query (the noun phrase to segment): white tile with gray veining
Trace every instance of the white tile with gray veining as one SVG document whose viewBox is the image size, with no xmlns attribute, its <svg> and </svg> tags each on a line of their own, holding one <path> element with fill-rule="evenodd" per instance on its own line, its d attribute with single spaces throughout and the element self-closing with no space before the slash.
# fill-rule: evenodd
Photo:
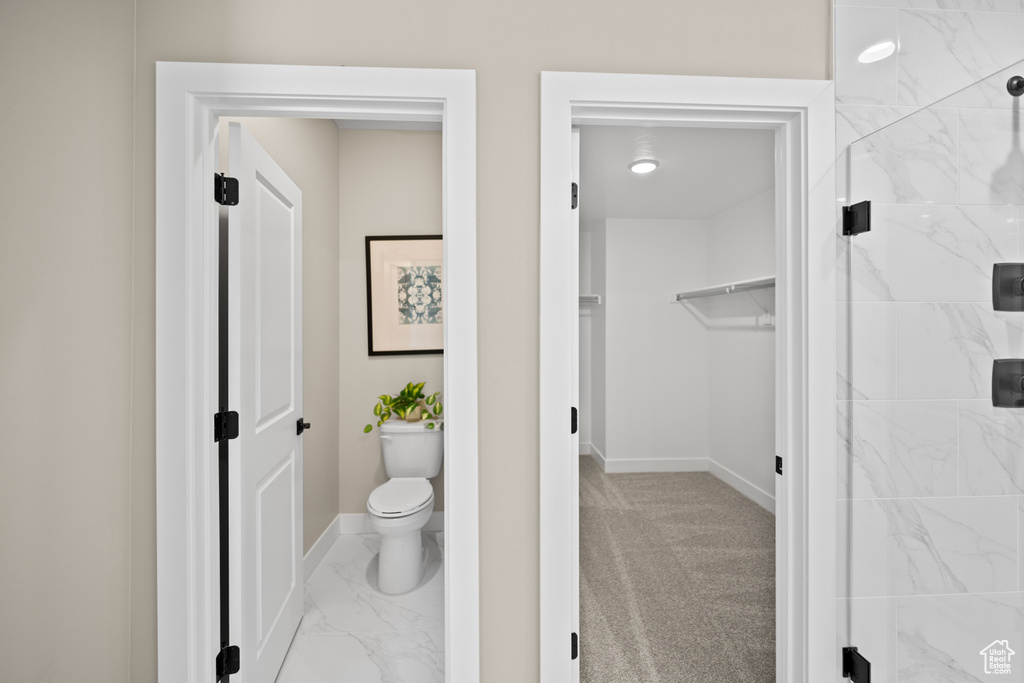
<svg viewBox="0 0 1024 683">
<path fill-rule="evenodd" d="M 960 595 L 925 597 L 906 597 L 897 599 L 898 667 L 899 683 L 951 683 L 996 680 L 1020 683 L 1024 678 L 1024 608 L 1021 593 L 982 595 Z M 1008 640 L 1011 647 L 1020 654 L 1011 658 L 1011 673 L 1004 675 L 985 674 L 985 657 L 980 653 L 997 640 Z"/>
<path fill-rule="evenodd" d="M 444 629 L 443 563 L 432 533 L 424 533 L 424 547 L 427 552 L 424 578 L 419 587 L 402 595 L 387 595 L 376 589 L 378 537 L 374 534 L 342 536 L 329 551 L 306 585 L 304 618 L 299 630 L 304 633 L 324 633 Z"/>
<path fill-rule="evenodd" d="M 881 7 L 950 10 L 1010 12 L 1018 12 L 1018 0 L 836 0 L 835 6 Z"/>
<path fill-rule="evenodd" d="M 872 203 L 872 230 L 853 239 L 852 268 L 852 299 L 912 302 L 983 302 L 991 300 L 992 263 L 1016 260 L 1018 232 L 1016 211 L 1011 207 L 965 207 L 942 205 L 889 205 Z"/>
<path fill-rule="evenodd" d="M 887 105 L 866 105 L 836 104 L 836 136 L 837 152 L 841 151 L 851 144 L 895 122 L 920 110 L 920 107 L 902 107 Z"/>
<path fill-rule="evenodd" d="M 928 106 L 1024 58 L 1024 16 L 1019 13 L 899 10 L 899 53 L 898 58 L 899 92 L 898 105 Z"/>
<path fill-rule="evenodd" d="M 304 616 L 277 683 L 305 683 L 309 681 L 347 681 L 393 683 L 431 683 L 444 680 L 444 583 L 443 550 L 437 543 L 438 533 L 427 532 L 423 534 L 425 553 L 424 578 L 416 589 L 401 595 L 386 595 L 376 589 L 379 538 L 376 534 L 342 535 L 335 542 L 305 584 Z"/>
<path fill-rule="evenodd" d="M 837 503 L 838 588 L 841 597 L 868 597 L 1014 591 L 1018 582 L 1017 550 L 1017 499 L 1011 496 L 978 497 L 841 501 Z"/>
<path fill-rule="evenodd" d="M 837 498 L 873 498 L 957 496 L 957 401 L 854 401 L 838 403 L 837 426 Z"/>
<path fill-rule="evenodd" d="M 850 160 L 850 201 L 870 200 L 877 203 L 938 204 L 955 204 L 957 199 L 957 111 L 937 108 L 918 111 L 852 144 Z"/>
<path fill-rule="evenodd" d="M 849 303 L 839 302 L 837 306 L 837 399 L 893 399 L 897 397 L 897 304 L 887 303 Z"/>
<path fill-rule="evenodd" d="M 1024 144 L 1021 133 L 1021 114 L 1019 108 L 984 110 L 961 110 L 959 114 L 960 125 L 959 136 L 960 153 L 959 158 L 960 204 L 1013 205 L 1024 205 Z"/>
<path fill-rule="evenodd" d="M 397 633 L 385 632 L 301 635 L 295 638 L 275 683 L 444 683 L 444 630 L 433 631 L 409 631 Z"/>
<path fill-rule="evenodd" d="M 836 600 L 837 634 L 837 653 L 843 647 L 853 644 L 871 661 L 872 683 L 896 683 L 898 656 L 896 598 L 879 598 L 841 598 Z M 849 679 L 842 679 L 841 672 L 837 672 L 836 680 L 845 683 Z M 841 664 L 837 657 L 837 666 Z"/>
<path fill-rule="evenodd" d="M 1024 411 L 993 407 L 989 399 L 959 401 L 959 432 L 960 438 L 959 473 L 959 494 L 963 496 L 1024 494 Z"/>
<path fill-rule="evenodd" d="M 892 57 L 869 63 L 862 63 L 858 58 L 867 48 L 888 42 L 894 45 L 898 42 L 897 27 L 897 11 L 893 9 L 866 7 L 835 7 L 836 23 L 845 28 L 835 36 L 835 70 L 837 103 L 858 104 L 896 105 L 898 81 L 896 59 Z"/>
<path fill-rule="evenodd" d="M 897 304 L 897 396 L 902 399 L 935 399 L 940 398 L 981 399 L 991 395 L 992 359 L 1024 357 L 1024 317 L 1019 314 L 995 312 L 989 303 L 937 303 Z"/>
<path fill-rule="evenodd" d="M 977 81 L 945 98 L 937 104 L 942 107 L 951 107 L 965 109 L 1012 109 L 1019 106 L 1018 99 L 1009 94 L 1007 88 L 1007 82 L 1011 76 L 1024 74 L 1024 62 L 1016 62 Z"/>
</svg>

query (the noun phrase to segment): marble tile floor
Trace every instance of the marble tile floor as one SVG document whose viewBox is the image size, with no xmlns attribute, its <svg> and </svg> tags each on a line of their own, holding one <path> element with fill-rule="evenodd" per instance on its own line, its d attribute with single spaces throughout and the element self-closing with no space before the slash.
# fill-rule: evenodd
<svg viewBox="0 0 1024 683">
<path fill-rule="evenodd" d="M 343 535 L 338 538 L 304 586 L 304 615 L 276 683 L 441 683 L 445 680 L 444 653 L 444 588 L 443 533 L 426 531 L 423 535 L 426 566 L 423 580 L 417 588 L 405 594 L 390 596 L 376 590 L 379 536 L 375 534 Z"/>
</svg>

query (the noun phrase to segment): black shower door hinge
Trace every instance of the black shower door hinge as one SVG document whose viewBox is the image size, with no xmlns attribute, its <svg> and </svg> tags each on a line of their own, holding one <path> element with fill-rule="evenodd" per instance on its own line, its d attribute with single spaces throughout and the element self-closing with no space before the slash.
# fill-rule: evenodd
<svg viewBox="0 0 1024 683">
<path fill-rule="evenodd" d="M 214 415 L 214 441 L 218 442 L 224 439 L 230 440 L 238 437 L 239 429 L 238 413 L 234 411 L 223 411 Z"/>
<path fill-rule="evenodd" d="M 843 236 L 851 236 L 870 231 L 871 216 L 870 201 L 864 201 L 848 206 L 844 206 L 842 211 L 843 221 Z"/>
<path fill-rule="evenodd" d="M 849 678 L 852 683 L 870 683 L 871 677 L 871 666 L 869 661 L 859 654 L 857 647 L 843 647 L 842 652 L 842 669 L 844 678 Z"/>
<path fill-rule="evenodd" d="M 571 635 L 571 659 L 576 660 L 579 654 L 578 637 L 577 633 L 573 632 Z"/>
<path fill-rule="evenodd" d="M 240 651 L 238 646 L 225 646 L 218 654 L 216 658 L 216 671 L 217 681 L 221 680 L 226 676 L 237 673 L 240 668 Z"/>
<path fill-rule="evenodd" d="M 218 204 L 228 206 L 234 206 L 238 204 L 239 200 L 239 184 L 237 179 L 219 173 L 215 175 L 215 199 Z"/>
<path fill-rule="evenodd" d="M 576 182 L 572 182 L 571 187 L 571 209 L 578 209 L 578 185 Z"/>
</svg>

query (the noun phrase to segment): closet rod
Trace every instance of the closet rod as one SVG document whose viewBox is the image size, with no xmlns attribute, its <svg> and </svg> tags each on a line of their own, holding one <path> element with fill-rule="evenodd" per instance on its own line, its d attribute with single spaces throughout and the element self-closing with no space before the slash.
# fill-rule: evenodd
<svg viewBox="0 0 1024 683">
<path fill-rule="evenodd" d="M 767 288 L 775 286 L 775 276 L 760 278 L 730 283 L 684 292 L 676 293 L 676 302 L 696 298 L 706 297 Z"/>
</svg>

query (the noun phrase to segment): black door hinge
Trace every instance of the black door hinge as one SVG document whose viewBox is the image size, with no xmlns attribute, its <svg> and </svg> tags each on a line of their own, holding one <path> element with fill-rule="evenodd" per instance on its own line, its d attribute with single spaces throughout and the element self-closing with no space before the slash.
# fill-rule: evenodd
<svg viewBox="0 0 1024 683">
<path fill-rule="evenodd" d="M 573 632 L 571 635 L 571 659 L 576 660 L 579 654 L 578 639 L 577 633 Z"/>
<path fill-rule="evenodd" d="M 304 419 L 300 417 L 297 421 L 296 429 L 297 431 L 297 435 L 301 435 L 304 431 L 311 428 L 311 424 L 302 420 Z"/>
<path fill-rule="evenodd" d="M 240 652 L 238 646 L 228 646 L 221 649 L 216 658 L 216 674 L 218 682 L 224 677 L 238 672 L 240 668 Z"/>
<path fill-rule="evenodd" d="M 215 175 L 215 199 L 218 204 L 229 206 L 234 206 L 238 204 L 239 200 L 239 184 L 237 179 L 219 173 Z"/>
<path fill-rule="evenodd" d="M 776 455 L 776 459 L 775 470 L 777 474 L 782 475 L 783 473 L 783 461 L 781 457 Z"/>
<path fill-rule="evenodd" d="M 571 187 L 571 209 L 578 209 L 578 185 L 576 182 L 572 182 Z"/>
<path fill-rule="evenodd" d="M 214 441 L 218 442 L 224 439 L 230 440 L 238 437 L 239 429 L 238 413 L 234 411 L 223 411 L 214 415 Z"/>
<path fill-rule="evenodd" d="M 871 218 L 870 201 L 864 201 L 848 206 L 844 206 L 842 211 L 843 221 L 843 235 L 850 236 L 870 231 Z"/>
<path fill-rule="evenodd" d="M 842 652 L 843 659 L 842 664 L 843 674 L 844 678 L 848 678 L 854 683 L 870 683 L 871 673 L 871 666 L 869 661 L 859 654 L 857 647 L 843 647 Z"/>
<path fill-rule="evenodd" d="M 578 412 L 576 407 L 571 407 L 571 434 L 576 434 L 578 430 Z"/>
</svg>

